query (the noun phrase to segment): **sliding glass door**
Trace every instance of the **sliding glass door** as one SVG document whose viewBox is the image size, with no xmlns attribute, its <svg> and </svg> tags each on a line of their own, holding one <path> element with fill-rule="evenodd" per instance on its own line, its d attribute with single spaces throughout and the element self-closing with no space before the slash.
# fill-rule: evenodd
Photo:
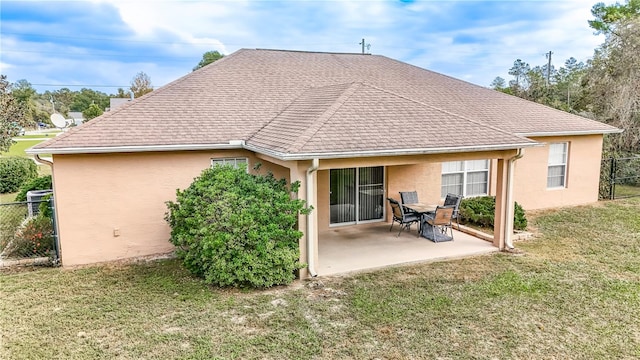
<svg viewBox="0 0 640 360">
<path fill-rule="evenodd" d="M 383 219 L 384 213 L 384 167 L 364 167 L 362 168 L 356 168 L 334 169 L 330 170 L 330 224 L 352 224 L 370 221 L 375 221 Z"/>
</svg>

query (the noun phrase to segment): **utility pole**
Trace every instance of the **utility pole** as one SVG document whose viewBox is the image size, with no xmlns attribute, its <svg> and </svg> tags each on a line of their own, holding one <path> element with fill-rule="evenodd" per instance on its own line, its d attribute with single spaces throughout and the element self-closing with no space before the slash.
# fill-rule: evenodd
<svg viewBox="0 0 640 360">
<path fill-rule="evenodd" d="M 371 45 L 365 43 L 365 39 L 363 38 L 361 43 L 358 44 L 362 45 L 362 54 L 366 54 L 365 51 L 365 45 L 368 51 L 368 49 L 369 49 Z"/>
<path fill-rule="evenodd" d="M 547 86 L 550 86 L 550 76 L 551 64 L 551 60 L 553 52 L 551 51 L 549 51 L 549 52 L 544 55 L 546 55 L 548 59 L 547 76 Z"/>
</svg>

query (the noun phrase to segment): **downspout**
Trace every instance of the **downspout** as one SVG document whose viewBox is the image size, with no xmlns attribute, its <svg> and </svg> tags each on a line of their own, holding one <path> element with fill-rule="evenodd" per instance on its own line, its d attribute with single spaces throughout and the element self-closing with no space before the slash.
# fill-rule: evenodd
<svg viewBox="0 0 640 360">
<path fill-rule="evenodd" d="M 506 202 L 507 206 L 506 217 L 506 225 L 504 229 L 505 233 L 504 235 L 506 248 L 510 250 L 515 248 L 512 241 L 513 226 L 514 220 L 514 209 L 515 207 L 513 197 L 513 181 L 514 169 L 515 161 L 523 157 L 523 149 L 519 148 L 516 155 L 508 159 L 507 166 L 508 175 L 507 176 L 507 187 Z"/>
<path fill-rule="evenodd" d="M 315 258 L 314 243 L 316 228 L 315 217 L 310 214 L 307 215 L 306 228 L 307 250 L 308 271 L 311 277 L 316 277 L 317 273 L 315 270 Z M 306 170 L 306 194 L 307 206 L 310 207 L 315 205 L 312 200 L 313 198 L 313 173 L 319 168 L 319 159 L 315 157 L 312 161 L 312 165 Z"/>
<path fill-rule="evenodd" d="M 35 154 L 35 158 L 37 161 L 38 162 L 48 165 L 53 171 L 53 162 L 46 160 L 42 159 L 39 154 Z"/>
</svg>

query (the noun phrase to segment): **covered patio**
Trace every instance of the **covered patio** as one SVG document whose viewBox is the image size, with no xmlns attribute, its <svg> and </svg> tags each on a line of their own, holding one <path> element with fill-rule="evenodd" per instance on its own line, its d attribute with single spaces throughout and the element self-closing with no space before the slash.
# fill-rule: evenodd
<svg viewBox="0 0 640 360">
<path fill-rule="evenodd" d="M 492 243 L 454 229 L 454 241 L 435 243 L 421 237 L 417 237 L 417 230 L 413 226 L 410 232 L 404 231 L 397 237 L 398 229 L 397 225 L 389 232 L 390 223 L 384 222 L 372 223 L 372 224 L 335 227 L 319 233 L 318 250 L 318 264 L 317 269 L 318 275 L 323 276 L 380 268 L 399 264 L 423 262 L 457 258 L 481 254 L 485 254 L 500 251 Z"/>
</svg>

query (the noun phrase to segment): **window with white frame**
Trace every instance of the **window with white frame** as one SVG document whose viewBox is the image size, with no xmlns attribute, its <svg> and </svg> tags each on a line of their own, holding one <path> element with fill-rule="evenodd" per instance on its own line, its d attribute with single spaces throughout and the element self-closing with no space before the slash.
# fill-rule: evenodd
<svg viewBox="0 0 640 360">
<path fill-rule="evenodd" d="M 212 167 L 218 165 L 230 165 L 237 168 L 241 164 L 247 164 L 249 159 L 245 158 L 212 158 L 211 161 L 211 165 Z"/>
<path fill-rule="evenodd" d="M 561 188 L 566 186 L 567 159 L 568 151 L 568 143 L 564 142 L 565 143 L 553 143 L 549 145 L 548 171 L 547 180 L 547 188 Z"/>
<path fill-rule="evenodd" d="M 462 161 L 446 162 L 442 163 L 441 197 L 445 198 L 447 193 L 462 195 L 466 197 L 479 196 L 488 194 L 489 164 L 489 160 L 470 160 L 468 161 Z"/>
</svg>

